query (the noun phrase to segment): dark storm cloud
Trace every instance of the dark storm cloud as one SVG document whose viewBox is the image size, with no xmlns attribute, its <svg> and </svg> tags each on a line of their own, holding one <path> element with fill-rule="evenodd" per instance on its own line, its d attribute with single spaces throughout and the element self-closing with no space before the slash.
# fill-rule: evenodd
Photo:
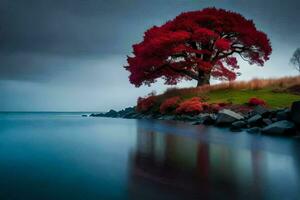
<svg viewBox="0 0 300 200">
<path fill-rule="evenodd" d="M 249 1 L 244 0 L 240 1 L 235 1 L 237 4 L 237 6 L 231 5 L 243 13 L 247 14 L 247 17 L 253 19 L 255 23 L 260 25 L 260 29 L 267 31 L 270 36 L 275 38 L 277 37 L 281 39 L 285 39 L 286 42 L 291 43 L 300 43 L 300 28 L 299 23 L 300 17 L 299 13 L 300 7 L 300 1 L 296 0 L 287 0 L 283 1 L 279 0 L 267 0 L 259 1 L 261 0 Z"/>
<path fill-rule="evenodd" d="M 120 51 L 123 46 L 117 48 L 116 43 L 118 39 L 118 34 L 117 27 L 114 23 L 114 18 L 109 19 L 108 16 L 101 15 L 102 10 L 97 11 L 100 13 L 95 13 L 95 10 L 101 2 L 98 3 L 85 1 L 45 1 L 41 0 L 37 1 L 13 1 L 9 0 L 1 3 L 1 12 L 0 17 L 2 30 L 1 33 L 1 50 L 8 52 L 20 51 L 70 55 L 69 54 L 82 55 L 94 53 L 116 52 Z M 82 6 L 82 10 L 77 9 Z M 84 5 L 90 5 L 88 7 Z"/>
<path fill-rule="evenodd" d="M 71 55 L 83 55 L 121 53 L 125 53 L 129 50 L 130 42 L 136 38 L 141 38 L 141 34 L 150 22 L 157 22 L 173 11 L 166 6 L 171 2 L 164 1 L 168 4 L 159 6 L 162 3 L 151 1 L 144 1 L 134 0 L 124 1 L 76 0 L 33 0 L 21 1 L 5 0 L 0 2 L 1 8 L 0 12 L 1 38 L 1 50 L 9 52 L 20 51 L 45 53 Z"/>
<path fill-rule="evenodd" d="M 160 1 L 122 0 L 117 1 L 85 0 L 6 0 L 0 1 L 0 25 L 1 29 L 0 36 L 1 41 L 0 50 L 7 52 L 23 51 L 55 54 L 76 55 L 95 55 L 115 53 L 121 53 L 125 54 L 128 52 L 131 42 L 141 38 L 141 34 L 149 25 L 153 25 L 165 21 L 169 18 L 176 16 L 179 12 L 187 10 L 194 10 L 202 7 L 215 5 L 218 7 L 224 7 L 246 13 L 249 17 L 254 18 L 265 27 L 279 35 L 291 37 L 296 40 L 300 30 L 298 23 L 300 19 L 299 14 L 300 5 L 299 1 L 293 0 L 282 1 L 278 0 L 262 0 L 250 1 L 243 0 L 211 1 L 191 0 L 182 1 L 168 0 Z"/>
</svg>

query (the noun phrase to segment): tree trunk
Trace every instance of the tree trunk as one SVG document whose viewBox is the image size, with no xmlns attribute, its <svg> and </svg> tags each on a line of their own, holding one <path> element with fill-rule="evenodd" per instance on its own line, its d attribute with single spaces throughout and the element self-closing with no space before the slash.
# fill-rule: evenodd
<svg viewBox="0 0 300 200">
<path fill-rule="evenodd" d="M 198 87 L 204 85 L 210 84 L 210 73 L 206 73 L 199 71 L 197 86 Z"/>
</svg>

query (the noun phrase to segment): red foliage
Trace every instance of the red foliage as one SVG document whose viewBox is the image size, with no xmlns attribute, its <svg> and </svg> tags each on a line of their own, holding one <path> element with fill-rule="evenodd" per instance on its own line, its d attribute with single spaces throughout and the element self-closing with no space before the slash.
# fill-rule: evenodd
<svg viewBox="0 0 300 200">
<path fill-rule="evenodd" d="M 248 102 L 249 105 L 254 106 L 260 105 L 265 106 L 266 104 L 267 103 L 263 100 L 255 97 L 253 97 L 249 99 Z"/>
<path fill-rule="evenodd" d="M 196 97 L 190 99 L 183 101 L 185 102 L 180 103 L 176 110 L 176 113 L 179 114 L 198 114 L 203 111 L 203 105 L 200 98 Z"/>
<path fill-rule="evenodd" d="M 230 49 L 231 45 L 230 41 L 225 39 L 217 39 L 215 43 L 215 47 L 218 49 L 223 51 L 228 50 Z"/>
<path fill-rule="evenodd" d="M 162 114 L 166 114 L 164 113 L 170 112 L 176 109 L 176 107 L 177 107 L 180 100 L 180 97 L 176 96 L 177 97 L 172 97 L 165 100 L 160 106 L 160 113 Z"/>
<path fill-rule="evenodd" d="M 221 109 L 223 107 L 218 104 L 211 104 L 210 106 L 210 110 L 215 113 L 219 112 Z"/>
<path fill-rule="evenodd" d="M 202 102 L 202 106 L 203 110 L 208 110 L 210 108 L 210 104 L 206 102 Z"/>
<path fill-rule="evenodd" d="M 133 56 L 128 57 L 128 66 L 124 66 L 130 73 L 129 79 L 131 83 L 138 87 L 144 84 L 149 85 L 154 82 L 158 78 L 162 77 L 167 84 L 176 84 L 181 80 L 199 79 L 198 73 L 211 73 L 211 76 L 217 78 L 224 80 L 233 80 L 236 78 L 238 66 L 235 56 L 240 55 L 251 64 L 255 64 L 262 65 L 268 60 L 272 50 L 269 39 L 266 34 L 256 29 L 252 20 L 247 20 L 240 14 L 222 9 L 211 8 L 207 8 L 199 11 L 186 12 L 179 15 L 174 19 L 158 27 L 154 26 L 145 32 L 143 41 L 137 44 L 133 45 Z"/>
<path fill-rule="evenodd" d="M 146 112 L 148 111 L 155 105 L 156 101 L 156 96 L 152 96 L 154 95 L 146 97 L 145 98 L 139 97 L 137 101 L 137 105 L 136 108 L 137 112 Z"/>
</svg>

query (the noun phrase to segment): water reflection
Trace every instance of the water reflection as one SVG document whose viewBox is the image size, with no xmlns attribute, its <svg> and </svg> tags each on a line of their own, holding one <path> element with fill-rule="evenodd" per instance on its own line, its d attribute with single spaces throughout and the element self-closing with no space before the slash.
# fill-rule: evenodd
<svg viewBox="0 0 300 200">
<path fill-rule="evenodd" d="M 282 199 L 300 199 L 299 189 L 300 181 L 300 145 L 296 139 L 267 137 L 242 133 L 238 134 L 229 133 L 226 129 L 218 129 L 171 122 L 115 119 L 107 118 L 83 118 L 78 115 L 49 113 L 33 114 L 20 113 L 0 114 L 0 200 L 20 199 L 39 200 L 61 200 L 70 199 L 74 200 L 123 199 L 149 199 L 153 200 L 166 199 Z"/>
<path fill-rule="evenodd" d="M 137 138 L 136 149 L 131 157 L 130 176 L 130 193 L 132 198 L 146 198 L 153 199 L 154 195 L 161 198 L 170 197 L 174 199 L 191 198 L 214 199 L 300 199 L 299 188 L 299 156 L 295 153 L 299 151 L 299 144 L 296 142 L 286 141 L 280 138 L 282 145 L 277 146 L 284 148 L 283 152 L 274 152 L 264 148 L 255 148 L 257 139 L 253 138 L 248 141 L 251 145 L 246 145 L 243 147 L 235 148 L 236 144 L 230 145 L 225 145 L 217 142 L 206 140 L 196 140 L 192 137 L 179 136 L 166 132 L 153 131 L 158 123 L 146 122 L 137 122 Z M 269 138 L 263 138 L 264 144 L 272 146 L 272 140 Z"/>
</svg>

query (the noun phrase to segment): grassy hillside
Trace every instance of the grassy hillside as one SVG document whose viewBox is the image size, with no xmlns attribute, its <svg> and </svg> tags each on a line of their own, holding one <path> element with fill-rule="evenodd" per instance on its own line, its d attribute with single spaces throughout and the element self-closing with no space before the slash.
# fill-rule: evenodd
<svg viewBox="0 0 300 200">
<path fill-rule="evenodd" d="M 300 95 L 297 95 L 284 92 L 273 92 L 272 89 L 266 88 L 267 89 L 251 90 L 240 90 L 232 89 L 221 91 L 213 91 L 206 94 L 207 98 L 208 98 L 208 102 L 212 103 L 219 102 L 231 102 L 234 104 L 243 104 L 248 101 L 249 98 L 254 97 L 258 97 L 261 99 L 265 100 L 268 104 L 269 107 L 276 108 L 285 107 L 289 107 L 293 101 L 295 101 L 300 100 Z"/>
<path fill-rule="evenodd" d="M 179 96 L 183 99 L 187 99 L 193 97 L 200 97 L 206 101 L 211 103 L 226 102 L 237 104 L 245 104 L 249 98 L 254 97 L 260 98 L 265 100 L 270 108 L 278 108 L 289 107 L 293 101 L 300 100 L 300 75 L 295 77 L 288 77 L 277 79 L 254 79 L 250 81 L 246 82 L 231 82 L 219 84 L 208 86 L 204 86 L 196 88 L 171 89 L 167 90 L 164 94 L 158 96 L 159 101 L 163 102 L 167 98 L 175 96 Z"/>
</svg>

